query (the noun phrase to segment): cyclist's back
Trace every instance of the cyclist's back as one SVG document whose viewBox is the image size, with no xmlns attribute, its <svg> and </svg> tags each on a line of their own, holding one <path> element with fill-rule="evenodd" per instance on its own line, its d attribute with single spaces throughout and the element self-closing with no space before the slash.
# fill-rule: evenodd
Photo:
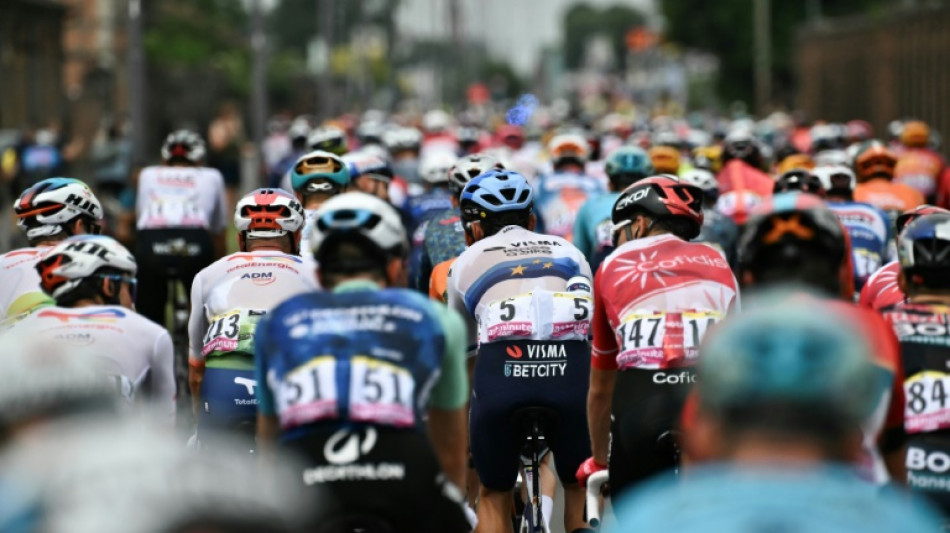
<svg viewBox="0 0 950 533">
<path fill-rule="evenodd" d="M 835 214 L 847 231 L 850 237 L 854 275 L 855 289 L 860 290 L 868 280 L 889 258 L 888 248 L 890 239 L 889 229 L 889 221 L 886 214 L 879 209 L 869 204 L 858 202 L 828 202 L 828 206 Z"/>
</svg>

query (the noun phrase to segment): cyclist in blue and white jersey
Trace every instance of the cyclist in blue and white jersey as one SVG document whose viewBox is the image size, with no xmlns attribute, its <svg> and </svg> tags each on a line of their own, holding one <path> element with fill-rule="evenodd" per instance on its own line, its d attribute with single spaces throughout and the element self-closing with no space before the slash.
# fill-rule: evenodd
<svg viewBox="0 0 950 533">
<path fill-rule="evenodd" d="M 849 233 L 851 243 L 855 290 L 859 291 L 871 275 L 891 259 L 892 253 L 890 247 L 891 234 L 887 215 L 879 209 L 869 204 L 853 201 L 853 192 L 856 185 L 856 177 L 849 168 L 841 166 L 828 167 L 820 166 L 810 171 L 821 183 L 825 191 L 825 199 L 829 207 L 835 214 Z"/>
<path fill-rule="evenodd" d="M 464 361 L 464 325 L 459 315 L 407 288 L 404 262 L 407 255 L 406 233 L 394 208 L 374 196 L 351 191 L 328 200 L 316 213 L 312 238 L 320 283 L 328 290 L 295 296 L 270 311 L 257 328 L 255 343 L 258 408 L 258 446 L 266 455 L 274 442 L 300 453 L 308 464 L 300 475 L 301 489 L 315 488 L 315 499 L 327 489 L 332 495 L 328 520 L 360 520 L 370 516 L 385 521 L 393 531 L 459 532 L 471 529 L 463 511 L 461 490 L 466 466 L 465 426 L 468 389 Z"/>
<path fill-rule="evenodd" d="M 18 226 L 25 234 L 29 242 L 29 247 L 12 250 L 0 256 L 0 273 L 4 282 L 0 285 L 0 322 L 20 316 L 53 302 L 42 290 L 35 266 L 47 249 L 72 235 L 98 233 L 103 214 L 101 204 L 86 184 L 78 180 L 69 178 L 51 178 L 40 182 L 23 191 L 13 206 Z"/>
<path fill-rule="evenodd" d="M 262 317 L 271 309 L 290 297 L 317 289 L 313 262 L 299 256 L 300 233 L 304 222 L 304 209 L 293 195 L 280 189 L 258 189 L 244 196 L 237 204 L 234 217 L 240 251 L 224 257 L 203 270 L 196 276 L 191 289 L 191 312 L 189 322 L 189 383 L 199 430 L 206 426 L 230 429 L 242 427 L 253 429 L 257 411 L 256 406 L 253 358 L 256 327 Z"/>
<path fill-rule="evenodd" d="M 523 440 L 513 415 L 521 408 L 547 408 L 558 412 L 557 427 L 544 430 L 558 433 L 550 445 L 565 493 L 565 530 L 572 532 L 585 527 L 583 519 L 584 493 L 573 474 L 590 453 L 585 408 L 589 377 L 590 346 L 588 340 L 592 312 L 591 271 L 582 253 L 564 238 L 532 232 L 536 219 L 533 213 L 533 191 L 523 176 L 511 171 L 490 171 L 469 181 L 459 199 L 468 248 L 456 261 L 449 274 L 448 305 L 467 316 L 469 355 L 475 357 L 470 417 L 470 449 L 481 485 L 478 509 L 479 527 L 487 531 L 509 531 L 512 497 Z"/>
<path fill-rule="evenodd" d="M 574 245 L 584 253 L 593 271 L 600 263 L 613 249 L 611 213 L 614 203 L 624 189 L 637 181 L 653 174 L 653 166 L 647 152 L 638 147 L 622 146 L 609 154 L 604 167 L 609 183 L 610 192 L 588 199 L 578 213 L 575 222 L 573 236 Z"/>
<path fill-rule="evenodd" d="M 454 153 L 439 151 L 423 155 L 420 164 L 420 175 L 424 189 L 422 193 L 409 198 L 404 209 L 404 214 L 407 229 L 409 233 L 411 250 L 409 260 L 410 287 L 426 293 L 429 285 L 421 285 L 420 272 L 423 252 L 422 248 L 426 229 L 432 216 L 453 207 L 452 195 L 449 186 L 449 175 L 458 158 Z"/>
<path fill-rule="evenodd" d="M 607 192 L 603 183 L 592 177 L 585 174 L 585 166 L 589 158 L 590 149 L 586 137 L 578 134 L 564 134 L 555 136 L 550 142 L 548 148 L 553 166 L 553 173 L 541 176 L 535 183 L 535 205 L 544 233 L 552 234 L 572 241 L 575 219 L 582 206 L 588 199 Z"/>
</svg>

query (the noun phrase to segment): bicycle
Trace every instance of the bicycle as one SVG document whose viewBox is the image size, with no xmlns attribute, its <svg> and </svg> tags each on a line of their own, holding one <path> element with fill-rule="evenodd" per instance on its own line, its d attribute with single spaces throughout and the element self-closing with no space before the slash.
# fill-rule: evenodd
<svg viewBox="0 0 950 533">
<path fill-rule="evenodd" d="M 512 417 L 524 438 L 525 446 L 521 457 L 522 465 L 522 479 L 527 496 L 523 511 L 519 514 L 521 519 L 517 525 L 517 530 L 522 533 L 550 533 L 549 527 L 543 515 L 540 485 L 540 474 L 541 464 L 545 456 L 550 451 L 545 443 L 550 441 L 557 426 L 559 415 L 552 409 L 540 407 L 530 407 L 517 410 Z M 516 494 L 520 494 L 520 489 L 516 487 Z"/>
</svg>

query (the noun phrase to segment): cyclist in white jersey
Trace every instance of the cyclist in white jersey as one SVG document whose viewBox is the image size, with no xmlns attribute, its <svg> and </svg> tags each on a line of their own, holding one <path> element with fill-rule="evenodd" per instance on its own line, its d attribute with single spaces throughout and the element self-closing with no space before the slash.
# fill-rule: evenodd
<svg viewBox="0 0 950 533">
<path fill-rule="evenodd" d="M 256 413 L 253 353 L 254 334 L 258 322 L 265 313 L 291 296 L 316 290 L 315 264 L 298 256 L 304 217 L 303 206 L 289 193 L 279 189 L 258 189 L 244 196 L 237 204 L 234 217 L 240 251 L 226 256 L 204 269 L 196 276 L 191 289 L 191 313 L 189 323 L 189 382 L 196 415 L 201 427 L 208 425 L 229 428 L 245 425 L 252 429 Z"/>
<path fill-rule="evenodd" d="M 162 421 L 173 422 L 175 414 L 175 388 L 171 339 L 166 330 L 134 311 L 136 262 L 127 249 L 109 236 L 81 235 L 68 238 L 49 250 L 36 266 L 43 290 L 56 300 L 56 306 L 44 308 L 25 317 L 9 330 L 25 339 L 35 338 L 38 342 L 54 342 L 93 352 L 114 364 L 116 378 L 124 394 L 131 398 L 150 401 Z"/>
<path fill-rule="evenodd" d="M 47 249 L 70 236 L 75 235 L 99 232 L 103 211 L 100 203 L 86 184 L 78 180 L 69 178 L 53 178 L 41 181 L 25 190 L 13 204 L 18 226 L 26 235 L 30 246 L 8 252 L 0 257 L 0 273 L 3 281 L 0 285 L 0 323 L 23 315 L 45 305 L 52 305 L 53 301 L 42 291 L 35 266 Z"/>
<path fill-rule="evenodd" d="M 204 158 L 205 148 L 202 138 L 193 132 L 181 130 L 171 133 L 166 139 L 162 148 L 163 165 L 144 168 L 138 179 L 136 210 L 137 245 L 135 254 L 140 268 L 139 277 L 143 285 L 149 288 L 149 298 L 139 303 L 139 310 L 143 315 L 160 324 L 164 324 L 169 280 L 178 279 L 189 287 L 198 271 L 225 254 L 224 238 L 228 222 L 224 179 L 217 169 L 200 166 Z"/>
<path fill-rule="evenodd" d="M 585 402 L 589 372 L 589 334 L 592 311 L 591 272 L 583 253 L 563 238 L 532 232 L 537 220 L 532 212 L 533 192 L 524 177 L 512 171 L 492 170 L 472 179 L 462 191 L 460 205 L 468 249 L 460 255 L 449 273 L 448 302 L 468 320 L 469 356 L 476 355 L 470 415 L 470 447 L 481 485 L 477 514 L 481 531 L 503 531 L 510 527 L 510 507 L 523 440 L 518 428 L 517 413 L 521 408 L 545 408 L 558 412 L 558 421 L 543 431 L 557 434 L 557 439 L 549 442 L 558 473 L 565 490 L 565 529 L 570 532 L 583 528 L 584 493 L 573 474 L 590 452 L 586 429 Z"/>
<path fill-rule="evenodd" d="M 330 198 L 346 191 L 350 182 L 350 173 L 346 164 L 339 156 L 329 152 L 317 150 L 303 155 L 294 165 L 289 174 L 292 191 L 303 206 L 305 213 L 305 222 L 302 241 L 300 247 L 305 250 L 310 250 L 310 245 L 307 240 L 312 231 L 314 215 L 321 205 Z"/>
</svg>

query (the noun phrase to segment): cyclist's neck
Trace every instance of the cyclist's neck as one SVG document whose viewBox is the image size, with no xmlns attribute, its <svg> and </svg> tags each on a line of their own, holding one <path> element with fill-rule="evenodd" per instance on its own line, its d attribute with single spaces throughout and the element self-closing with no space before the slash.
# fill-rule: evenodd
<svg viewBox="0 0 950 533">
<path fill-rule="evenodd" d="M 828 461 L 827 453 L 819 444 L 810 442 L 806 440 L 796 441 L 791 439 L 781 440 L 768 438 L 764 439 L 753 437 L 748 438 L 743 437 L 741 441 L 736 443 L 727 453 L 725 459 L 731 463 L 747 467 L 754 467 L 758 465 L 785 465 L 797 467 L 822 463 Z"/>
<path fill-rule="evenodd" d="M 102 298 L 97 296 L 98 297 L 78 300 L 74 304 L 69 307 L 73 308 L 77 308 L 93 306 L 97 306 L 106 305 L 106 302 Z"/>
</svg>

